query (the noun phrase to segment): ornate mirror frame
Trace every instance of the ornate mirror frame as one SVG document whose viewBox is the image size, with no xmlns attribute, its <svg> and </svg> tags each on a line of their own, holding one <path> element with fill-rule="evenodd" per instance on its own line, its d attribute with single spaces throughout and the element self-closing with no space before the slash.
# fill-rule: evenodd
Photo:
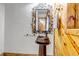
<svg viewBox="0 0 79 59">
<path fill-rule="evenodd" d="M 34 7 L 32 13 L 32 32 L 35 33 L 46 33 L 44 32 L 51 33 L 52 31 L 52 27 L 53 29 L 52 25 L 53 27 L 53 16 L 52 18 L 53 14 L 52 16 L 51 11 L 52 7 L 49 5 L 43 3 L 39 3 L 41 4 L 38 4 L 38 6 Z"/>
</svg>

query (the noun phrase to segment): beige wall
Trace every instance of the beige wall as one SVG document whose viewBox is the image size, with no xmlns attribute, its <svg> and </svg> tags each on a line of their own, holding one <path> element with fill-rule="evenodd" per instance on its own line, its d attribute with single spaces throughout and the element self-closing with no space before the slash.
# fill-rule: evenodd
<svg viewBox="0 0 79 59">
<path fill-rule="evenodd" d="M 35 7 L 35 4 L 30 3 L 26 4 L 28 3 L 24 4 L 16 4 L 18 3 L 14 4 L 15 3 L 11 4 L 6 4 L 5 9 L 5 50 L 3 51 L 8 52 L 14 52 L 18 53 L 31 54 L 38 54 L 39 45 L 35 43 L 36 37 L 37 39 L 38 34 L 37 34 L 34 36 L 33 37 L 31 22 L 32 24 L 32 8 Z M 50 45 L 47 46 L 47 55 L 53 55 L 53 34 L 49 34 L 50 41 L 51 41 Z M 29 34 L 27 37 L 26 34 Z"/>
<path fill-rule="evenodd" d="M 0 54 L 4 52 L 4 33 L 5 21 L 5 8 L 4 4 L 0 4 Z"/>
</svg>

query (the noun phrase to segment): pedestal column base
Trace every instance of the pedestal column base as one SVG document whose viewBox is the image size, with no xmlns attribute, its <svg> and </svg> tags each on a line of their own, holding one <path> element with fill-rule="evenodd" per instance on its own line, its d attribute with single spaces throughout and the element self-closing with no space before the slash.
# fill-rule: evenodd
<svg viewBox="0 0 79 59">
<path fill-rule="evenodd" d="M 49 38 L 45 36 L 38 36 L 36 42 L 38 45 L 39 43 L 39 56 L 46 56 L 46 47 L 49 43 Z"/>
<path fill-rule="evenodd" d="M 40 43 L 39 48 L 39 56 L 46 56 L 46 45 L 41 45 Z"/>
</svg>

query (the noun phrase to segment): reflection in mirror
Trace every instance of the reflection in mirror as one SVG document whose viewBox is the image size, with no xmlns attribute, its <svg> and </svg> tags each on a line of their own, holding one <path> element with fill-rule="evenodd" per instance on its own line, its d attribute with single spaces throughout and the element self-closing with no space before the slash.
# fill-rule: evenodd
<svg viewBox="0 0 79 59">
<path fill-rule="evenodd" d="M 45 30 L 45 19 L 39 19 L 39 30 L 40 32 L 44 32 Z"/>
</svg>

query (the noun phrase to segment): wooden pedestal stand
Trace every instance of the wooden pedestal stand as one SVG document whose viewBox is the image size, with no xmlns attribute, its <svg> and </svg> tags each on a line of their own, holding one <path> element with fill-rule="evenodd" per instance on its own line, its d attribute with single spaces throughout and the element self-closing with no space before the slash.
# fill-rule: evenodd
<svg viewBox="0 0 79 59">
<path fill-rule="evenodd" d="M 38 36 L 36 42 L 38 45 L 39 43 L 39 56 L 46 56 L 46 45 L 50 44 L 48 43 L 50 42 L 48 36 L 47 38 L 47 33 L 46 36 Z"/>
</svg>

